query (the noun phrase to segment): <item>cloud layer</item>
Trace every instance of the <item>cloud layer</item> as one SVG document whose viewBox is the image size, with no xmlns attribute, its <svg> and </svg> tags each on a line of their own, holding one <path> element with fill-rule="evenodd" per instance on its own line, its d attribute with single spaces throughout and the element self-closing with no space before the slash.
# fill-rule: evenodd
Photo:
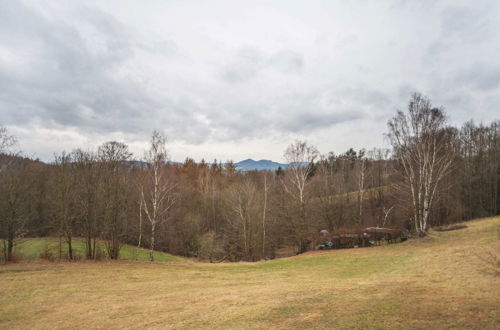
<svg viewBox="0 0 500 330">
<path fill-rule="evenodd" d="M 319 146 L 323 152 L 382 145 L 386 123 L 397 108 L 403 108 L 412 91 L 421 91 L 446 108 L 455 124 L 471 118 L 487 121 L 498 118 L 500 99 L 500 35 L 500 4 L 496 1 L 439 1 L 410 2 L 398 0 L 381 2 L 319 2 L 280 1 L 189 3 L 182 1 L 164 2 L 116 1 L 46 2 L 1 0 L 0 6 L 0 123 L 16 134 L 25 153 L 49 160 L 54 152 L 81 147 L 91 148 L 110 139 L 123 140 L 140 157 L 152 130 L 164 130 L 170 142 L 172 157 L 180 161 L 186 156 L 240 160 L 249 157 L 279 160 L 287 144 L 297 138 L 304 138 Z"/>
</svg>

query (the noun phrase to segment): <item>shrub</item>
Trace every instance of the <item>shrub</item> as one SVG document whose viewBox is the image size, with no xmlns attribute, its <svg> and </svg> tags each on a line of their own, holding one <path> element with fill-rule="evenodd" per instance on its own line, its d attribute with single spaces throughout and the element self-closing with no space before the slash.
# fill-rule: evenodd
<svg viewBox="0 0 500 330">
<path fill-rule="evenodd" d="M 13 252 L 12 252 L 10 260 L 6 260 L 7 256 L 6 249 L 6 247 L 0 245 L 0 263 L 14 262 L 14 263 L 19 261 L 22 259 L 21 256 Z"/>
<path fill-rule="evenodd" d="M 66 260 L 69 261 L 76 261 L 81 260 L 81 255 L 74 249 L 72 249 L 72 253 L 73 259 L 71 260 L 67 251 L 62 254 L 61 258 Z"/>
<path fill-rule="evenodd" d="M 95 260 L 97 261 L 102 260 L 106 258 L 106 254 L 102 249 L 100 245 L 101 244 L 96 244 L 95 248 L 94 259 Z"/>
<path fill-rule="evenodd" d="M 214 232 L 208 232 L 201 236 L 199 240 L 198 258 L 201 260 L 208 260 L 212 262 L 222 259 L 224 256 L 224 251 L 217 242 L 216 235 Z"/>
<path fill-rule="evenodd" d="M 82 258 L 81 254 L 77 252 L 77 251 L 73 249 L 72 253 L 73 255 L 73 261 L 78 261 L 82 259 Z"/>
<path fill-rule="evenodd" d="M 22 259 L 21 255 L 17 254 L 13 252 L 12 251 L 11 257 L 9 261 L 9 262 L 16 263 L 22 260 Z"/>
<path fill-rule="evenodd" d="M 51 262 L 55 261 L 56 258 L 53 252 L 49 248 L 48 246 L 45 246 L 44 250 L 40 253 L 39 258 L 43 260 L 46 260 Z"/>
</svg>

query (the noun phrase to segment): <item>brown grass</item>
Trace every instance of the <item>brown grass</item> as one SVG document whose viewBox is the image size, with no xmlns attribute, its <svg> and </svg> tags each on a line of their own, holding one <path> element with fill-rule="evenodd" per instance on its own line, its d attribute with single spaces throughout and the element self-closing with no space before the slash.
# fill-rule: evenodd
<svg viewBox="0 0 500 330">
<path fill-rule="evenodd" d="M 131 262 L 26 263 L 0 267 L 0 328 L 9 329 L 38 328 L 42 329 L 67 328 L 275 328 L 283 329 L 300 328 L 440 329 L 444 328 L 497 329 L 500 321 L 500 279 L 482 271 L 483 263 L 478 257 L 482 252 L 500 248 L 496 232 L 500 218 L 489 218 L 468 223 L 468 228 L 459 231 L 431 232 L 428 237 L 403 243 L 371 248 L 312 252 L 296 257 L 258 263 L 208 264 L 191 262 L 163 263 Z"/>
</svg>

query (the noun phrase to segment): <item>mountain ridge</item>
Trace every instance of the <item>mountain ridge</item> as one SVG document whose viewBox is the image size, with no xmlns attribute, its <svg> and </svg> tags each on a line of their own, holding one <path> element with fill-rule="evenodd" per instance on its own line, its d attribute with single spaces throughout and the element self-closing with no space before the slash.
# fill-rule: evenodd
<svg viewBox="0 0 500 330">
<path fill-rule="evenodd" d="M 250 158 L 234 163 L 236 169 L 244 171 L 261 170 L 276 170 L 280 167 L 284 169 L 284 168 L 288 167 L 288 164 L 281 163 L 272 161 L 273 160 L 262 159 L 257 161 L 252 159 L 253 158 Z"/>
</svg>

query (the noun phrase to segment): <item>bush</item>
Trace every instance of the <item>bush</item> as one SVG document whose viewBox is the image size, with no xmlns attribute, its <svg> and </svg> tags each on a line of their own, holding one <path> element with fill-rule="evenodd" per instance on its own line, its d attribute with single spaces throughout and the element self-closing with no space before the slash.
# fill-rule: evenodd
<svg viewBox="0 0 500 330">
<path fill-rule="evenodd" d="M 21 255 L 15 254 L 17 253 L 12 252 L 10 260 L 7 262 L 16 263 L 22 260 L 22 259 Z"/>
<path fill-rule="evenodd" d="M 51 251 L 47 245 L 41 253 L 40 252 L 39 258 L 43 260 L 48 260 L 46 261 L 54 262 L 56 258 L 53 253 L 52 250 Z"/>
<path fill-rule="evenodd" d="M 7 262 L 16 263 L 22 260 L 22 257 L 19 255 L 13 252 L 11 255 L 11 259 Z M 6 263 L 5 260 L 5 258 L 3 252 L 0 256 L 0 263 Z"/>
<path fill-rule="evenodd" d="M 224 251 L 217 242 L 216 235 L 214 232 L 208 232 L 201 236 L 199 240 L 198 258 L 201 260 L 208 260 L 212 262 L 220 260 L 224 257 Z"/>
<path fill-rule="evenodd" d="M 67 251 L 62 254 L 62 259 L 64 259 L 68 261 L 77 261 L 81 260 L 81 255 L 74 249 L 72 249 L 72 253 L 73 259 L 71 260 Z"/>
<path fill-rule="evenodd" d="M 73 256 L 73 261 L 78 261 L 82 259 L 81 253 L 80 255 L 76 250 L 75 252 L 74 248 L 72 252 Z"/>
<path fill-rule="evenodd" d="M 101 244 L 96 244 L 95 249 L 94 256 L 94 260 L 98 261 L 102 260 L 106 258 L 106 254 L 102 249 L 100 245 Z"/>
<path fill-rule="evenodd" d="M 2 244 L 0 244 L 0 263 L 13 262 L 15 262 L 14 263 L 19 261 L 22 259 L 21 256 L 13 252 L 12 251 L 11 258 L 9 261 L 5 260 L 7 256 L 6 255 L 6 249 L 7 249 L 6 245 Z M 1 240 L 0 241 L 1 243 L 5 243 Z"/>
</svg>

